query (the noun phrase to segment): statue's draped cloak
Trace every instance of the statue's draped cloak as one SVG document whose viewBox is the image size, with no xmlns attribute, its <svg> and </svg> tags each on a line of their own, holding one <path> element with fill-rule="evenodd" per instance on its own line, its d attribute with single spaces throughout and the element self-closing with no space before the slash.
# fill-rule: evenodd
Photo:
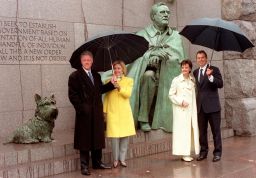
<svg viewBox="0 0 256 178">
<path fill-rule="evenodd" d="M 131 99 L 130 97 L 131 106 L 136 126 L 137 124 L 139 109 L 139 101 L 140 83 L 141 77 L 144 73 L 146 69 L 148 62 L 149 57 L 152 50 L 156 50 L 157 48 L 161 48 L 170 54 L 168 60 L 161 60 L 161 65 L 159 81 L 156 100 L 154 115 L 153 116 L 152 129 L 158 129 L 160 128 L 168 132 L 172 132 L 172 122 L 173 118 L 172 107 L 171 103 L 168 97 L 168 93 L 170 88 L 171 83 L 174 77 L 178 76 L 180 73 L 180 62 L 186 58 L 181 37 L 178 32 L 168 27 L 168 29 L 162 35 L 155 29 L 153 25 L 150 25 L 136 34 L 143 37 L 149 42 L 149 50 L 141 57 L 136 60 L 132 63 L 127 66 L 128 71 L 127 76 L 134 79 L 134 84 Z M 108 71 L 102 75 L 104 79 L 105 78 L 109 78 L 112 71 Z"/>
</svg>

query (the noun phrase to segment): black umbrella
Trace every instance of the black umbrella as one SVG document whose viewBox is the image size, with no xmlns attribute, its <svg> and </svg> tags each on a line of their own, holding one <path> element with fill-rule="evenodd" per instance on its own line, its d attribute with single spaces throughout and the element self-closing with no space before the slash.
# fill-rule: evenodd
<svg viewBox="0 0 256 178">
<path fill-rule="evenodd" d="M 71 66 L 77 69 L 81 67 L 80 59 L 80 55 L 82 52 L 87 50 L 93 53 L 94 57 L 93 68 L 97 71 L 106 71 L 112 69 L 112 62 L 119 59 L 123 60 L 127 64 L 131 63 L 136 59 L 143 55 L 148 49 L 148 43 L 143 37 L 130 33 L 124 33 L 119 33 L 100 36 L 95 37 L 88 41 L 84 44 L 74 51 L 70 59 Z"/>
<path fill-rule="evenodd" d="M 190 25 L 185 26 L 183 30 L 179 33 L 188 39 L 192 44 L 195 44 L 207 47 L 217 51 L 235 51 L 242 52 L 246 50 L 248 48 L 254 47 L 254 46 L 243 33 L 240 29 L 239 26 L 234 23 L 226 21 L 221 19 L 215 18 L 202 18 L 194 20 L 189 24 Z"/>
</svg>

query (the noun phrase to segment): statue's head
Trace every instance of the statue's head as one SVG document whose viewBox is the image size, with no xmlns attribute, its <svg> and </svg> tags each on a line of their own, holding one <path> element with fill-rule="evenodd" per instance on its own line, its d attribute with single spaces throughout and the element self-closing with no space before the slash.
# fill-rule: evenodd
<svg viewBox="0 0 256 178">
<path fill-rule="evenodd" d="M 56 102 L 55 98 L 53 94 L 49 97 L 41 98 L 41 96 L 37 94 L 35 94 L 35 99 L 37 106 L 35 114 L 35 116 L 38 116 L 43 119 L 47 121 L 53 122 L 51 121 L 53 121 L 57 118 L 58 114 L 58 110 L 56 106 Z"/>
<path fill-rule="evenodd" d="M 163 26 L 167 26 L 169 22 L 170 12 L 169 8 L 168 7 L 165 3 L 161 2 L 154 4 L 151 9 L 150 15 L 151 19 L 155 25 L 160 26 L 160 27 Z"/>
</svg>

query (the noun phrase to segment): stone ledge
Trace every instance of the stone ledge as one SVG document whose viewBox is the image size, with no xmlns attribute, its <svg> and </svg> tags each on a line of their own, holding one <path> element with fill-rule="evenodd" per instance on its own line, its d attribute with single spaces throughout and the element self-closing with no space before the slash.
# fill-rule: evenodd
<svg viewBox="0 0 256 178">
<path fill-rule="evenodd" d="M 74 171 L 79 170 L 80 164 L 78 156 L 69 156 L 71 157 L 66 157 L 59 159 L 54 159 L 46 161 L 41 161 L 33 163 L 26 164 L 15 166 L 8 167 L 3 169 L 0 169 L 0 177 L 7 178 L 17 178 L 15 177 L 24 178 L 30 178 L 43 177 L 50 176 L 58 174 L 70 172 Z"/>
<path fill-rule="evenodd" d="M 22 178 L 32 178 L 50 176 L 79 170 L 80 166 L 79 157 L 79 152 L 73 149 L 73 129 L 68 131 L 55 133 L 52 136 L 56 139 L 51 143 L 27 144 L 14 144 L 0 145 L 0 177 L 7 178 L 13 178 L 17 177 Z M 171 150 L 171 143 L 172 135 L 161 130 L 152 130 L 151 132 L 145 133 L 141 131 L 137 131 L 137 135 L 130 138 L 130 143 L 127 155 L 127 159 L 131 159 L 148 155 L 169 151 Z M 103 162 L 108 163 L 112 163 L 111 145 L 109 139 L 106 139 L 106 149 L 103 150 Z M 232 129 L 222 128 L 222 138 L 232 137 L 234 134 Z M 211 136 L 211 132 L 209 129 L 209 140 L 212 140 Z M 0 143 L 3 143 L 2 138 Z"/>
</svg>

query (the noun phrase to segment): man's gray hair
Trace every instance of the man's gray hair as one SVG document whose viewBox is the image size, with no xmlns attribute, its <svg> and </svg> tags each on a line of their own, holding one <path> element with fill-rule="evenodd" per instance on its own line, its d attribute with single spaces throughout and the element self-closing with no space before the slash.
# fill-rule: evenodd
<svg viewBox="0 0 256 178">
<path fill-rule="evenodd" d="M 86 50 L 87 51 L 83 51 L 80 55 L 80 58 L 81 60 L 82 56 L 88 55 L 89 56 L 93 59 L 93 54 L 91 52 Z"/>
<path fill-rule="evenodd" d="M 150 17 L 153 22 L 153 17 L 156 13 L 157 12 L 157 8 L 160 6 L 167 6 L 168 7 L 166 3 L 162 2 L 157 2 L 159 3 L 154 4 L 151 9 L 150 13 Z"/>
</svg>

